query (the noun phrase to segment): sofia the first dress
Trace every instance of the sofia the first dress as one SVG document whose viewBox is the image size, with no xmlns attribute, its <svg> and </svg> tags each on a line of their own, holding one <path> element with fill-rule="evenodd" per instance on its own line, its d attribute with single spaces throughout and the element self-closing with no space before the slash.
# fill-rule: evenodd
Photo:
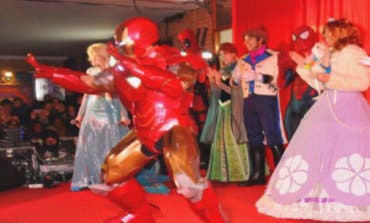
<svg viewBox="0 0 370 223">
<path fill-rule="evenodd" d="M 370 221 L 370 107 L 361 93 L 354 88 L 346 85 L 350 79 L 346 79 L 346 74 L 350 78 L 362 77 L 355 84 L 361 85 L 365 82 L 369 83 L 369 72 L 364 68 L 356 68 L 359 57 L 347 62 L 342 58 L 351 57 L 356 57 L 356 52 L 361 48 L 351 47 L 332 57 L 333 75 L 331 85 L 335 88 L 345 90 L 326 90 L 304 117 L 269 182 L 265 193 L 256 203 L 259 212 L 279 218 L 286 218 L 309 219 L 329 221 Z M 351 55 L 341 55 L 347 53 Z"/>
</svg>

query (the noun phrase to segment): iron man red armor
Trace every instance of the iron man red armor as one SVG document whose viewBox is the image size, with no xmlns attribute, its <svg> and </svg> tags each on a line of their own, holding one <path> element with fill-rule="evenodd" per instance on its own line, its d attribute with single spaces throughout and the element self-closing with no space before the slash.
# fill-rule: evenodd
<svg viewBox="0 0 370 223">
<path fill-rule="evenodd" d="M 153 46 L 159 36 L 156 24 L 147 18 L 137 17 L 124 22 L 115 30 L 116 46 L 110 45 L 109 51 L 118 61 L 114 66 L 98 75 L 93 77 L 77 72 L 62 68 L 56 68 L 40 64 L 36 60 L 31 54 L 26 59 L 36 70 L 36 77 L 48 78 L 67 89 L 84 93 L 99 93 L 108 91 L 117 93 L 125 107 L 133 114 L 134 128 L 109 153 L 102 167 L 105 183 L 111 186 L 107 196 L 125 210 L 124 214 L 108 221 L 113 222 L 149 223 L 155 222 L 150 213 L 149 206 L 145 200 L 144 191 L 133 177 L 142 167 L 159 154 L 163 153 L 167 168 L 173 179 L 179 193 L 183 194 L 188 200 L 193 210 L 206 222 L 218 223 L 225 222 L 224 217 L 220 210 L 218 200 L 212 187 L 205 179 L 201 178 L 199 171 L 199 152 L 194 125 L 188 111 L 192 103 L 192 95 L 188 90 L 195 82 L 197 72 L 184 63 L 175 63 L 173 59 L 178 56 L 178 50 L 167 46 Z M 118 47 L 123 47 L 124 55 L 119 53 Z"/>
</svg>

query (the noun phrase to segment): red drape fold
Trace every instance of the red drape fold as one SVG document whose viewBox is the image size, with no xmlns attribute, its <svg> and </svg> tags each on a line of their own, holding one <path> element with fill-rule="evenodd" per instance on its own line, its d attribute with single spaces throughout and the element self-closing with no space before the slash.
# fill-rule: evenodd
<svg viewBox="0 0 370 223">
<path fill-rule="evenodd" d="M 358 0 L 354 1 L 342 0 L 283 0 L 279 1 L 273 0 L 233 0 L 232 17 L 233 38 L 239 49 L 246 51 L 243 44 L 242 35 L 247 29 L 263 26 L 267 29 L 269 37 L 269 46 L 274 49 L 283 50 L 287 50 L 289 45 L 290 35 L 293 30 L 297 27 L 304 24 L 311 26 L 317 31 L 321 31 L 321 27 L 330 18 L 347 18 L 358 26 L 361 32 L 363 39 L 364 47 L 370 54 L 370 35 L 364 31 L 370 26 L 370 1 L 366 0 Z"/>
</svg>

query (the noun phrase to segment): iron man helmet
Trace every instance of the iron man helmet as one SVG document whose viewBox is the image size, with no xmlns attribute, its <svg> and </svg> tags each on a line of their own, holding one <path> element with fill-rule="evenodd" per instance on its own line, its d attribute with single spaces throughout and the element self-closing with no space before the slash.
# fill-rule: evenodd
<svg viewBox="0 0 370 223">
<path fill-rule="evenodd" d="M 114 37 L 115 39 L 116 45 L 120 46 L 124 48 L 132 48 L 133 52 L 136 56 L 140 56 L 144 53 L 146 48 L 152 45 L 159 40 L 159 34 L 157 26 L 153 21 L 147 18 L 143 17 L 134 17 L 122 23 L 116 28 Z"/>
</svg>

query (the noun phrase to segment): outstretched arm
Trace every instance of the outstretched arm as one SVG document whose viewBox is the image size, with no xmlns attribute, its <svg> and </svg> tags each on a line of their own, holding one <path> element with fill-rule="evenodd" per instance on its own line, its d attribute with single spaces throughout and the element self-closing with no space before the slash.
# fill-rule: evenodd
<svg viewBox="0 0 370 223">
<path fill-rule="evenodd" d="M 32 54 L 28 54 L 25 61 L 35 68 L 36 72 L 35 77 L 38 78 L 45 78 L 49 79 L 53 82 L 71 91 L 90 94 L 94 94 L 101 93 L 101 89 L 99 89 L 93 85 L 90 85 L 81 79 L 81 78 L 85 76 L 89 76 L 86 73 L 75 71 L 65 68 L 58 68 L 41 64 L 37 60 Z"/>
</svg>

